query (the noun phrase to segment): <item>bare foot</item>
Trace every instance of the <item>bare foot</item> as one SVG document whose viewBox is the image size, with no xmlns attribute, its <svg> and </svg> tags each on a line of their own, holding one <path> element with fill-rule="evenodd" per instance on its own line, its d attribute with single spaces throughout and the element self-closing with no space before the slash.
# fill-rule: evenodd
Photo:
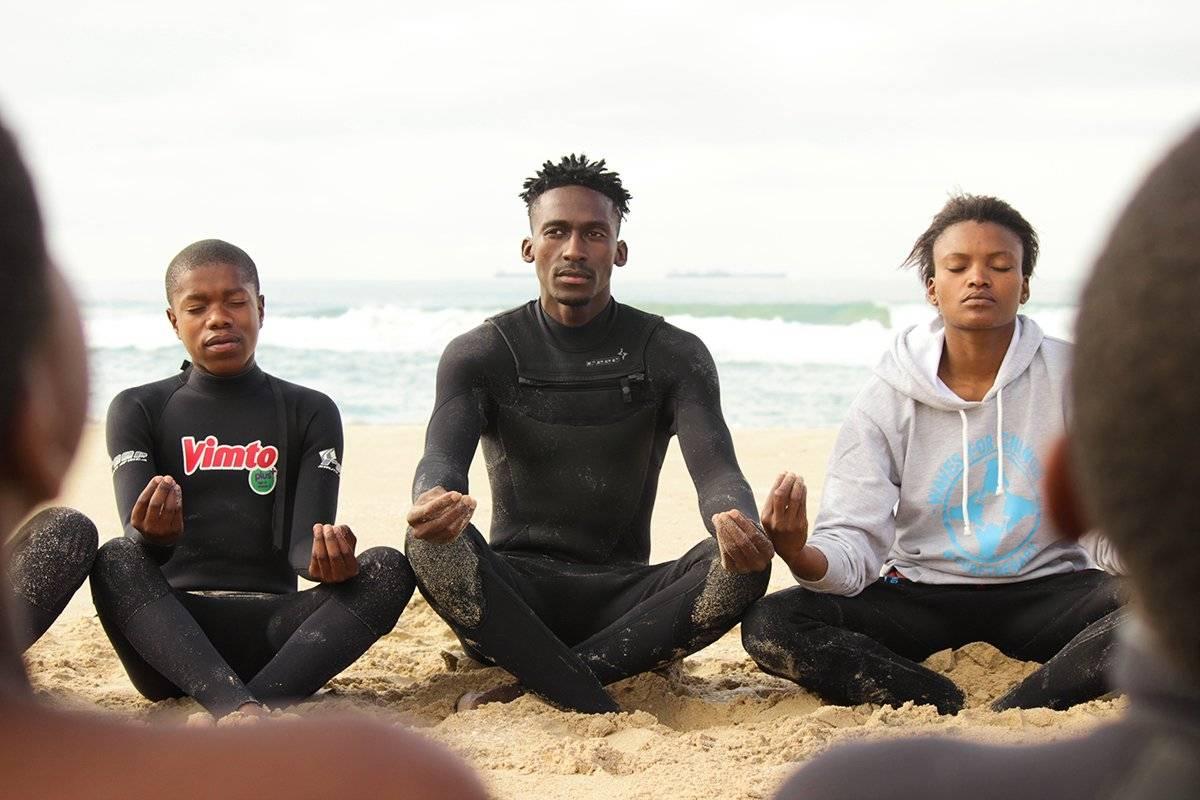
<svg viewBox="0 0 1200 800">
<path fill-rule="evenodd" d="M 502 703 L 507 703 L 515 700 L 527 692 L 520 684 L 513 683 L 503 685 L 481 692 L 468 692 L 459 697 L 455 705 L 455 712 L 461 712 L 475 709 L 482 705 L 495 702 Z"/>
</svg>

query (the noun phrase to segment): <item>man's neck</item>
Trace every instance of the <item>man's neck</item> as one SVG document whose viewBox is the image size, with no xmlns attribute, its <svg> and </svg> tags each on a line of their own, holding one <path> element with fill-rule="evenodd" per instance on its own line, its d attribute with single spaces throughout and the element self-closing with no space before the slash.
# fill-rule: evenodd
<svg viewBox="0 0 1200 800">
<path fill-rule="evenodd" d="M 543 291 L 540 297 L 540 304 L 543 310 L 550 318 L 567 327 L 579 327 L 585 325 L 594 319 L 607 308 L 611 299 L 611 293 L 606 290 L 593 297 L 586 305 L 567 305 L 560 303 Z"/>
<path fill-rule="evenodd" d="M 994 383 L 1015 331 L 1016 324 L 1015 320 L 1008 325 L 996 329 L 978 330 L 965 330 L 949 327 L 945 328 L 945 342 L 938 369 L 938 377 L 956 394 L 966 400 L 981 401 Z"/>
<path fill-rule="evenodd" d="M 256 363 L 255 356 L 252 354 L 250 358 L 241 370 L 236 373 L 225 375 L 218 375 L 209 371 L 199 364 L 192 361 L 193 369 L 199 374 L 219 379 L 231 379 L 241 377 L 253 371 L 256 367 Z"/>
</svg>

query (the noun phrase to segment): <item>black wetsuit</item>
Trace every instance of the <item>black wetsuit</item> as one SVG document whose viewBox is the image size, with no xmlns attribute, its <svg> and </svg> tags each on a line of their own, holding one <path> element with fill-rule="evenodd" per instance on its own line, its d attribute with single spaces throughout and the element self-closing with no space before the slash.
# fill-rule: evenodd
<svg viewBox="0 0 1200 800">
<path fill-rule="evenodd" d="M 404 557 L 392 548 L 375 548 L 358 555 L 360 574 L 347 581 L 296 592 L 296 575 L 307 576 L 314 523 L 334 523 L 341 468 L 342 430 L 336 406 L 324 394 L 273 378 L 255 367 L 237 377 L 219 378 L 189 367 L 178 376 L 121 392 L 110 407 L 106 428 L 118 507 L 127 535 L 101 546 L 92 575 L 93 596 L 100 618 L 135 687 L 151 700 L 187 694 L 217 714 L 254 700 L 270 703 L 307 696 L 359 657 L 375 640 L 391 630 L 412 593 L 415 581 Z M 129 523 L 133 504 L 153 475 L 171 475 L 181 486 L 185 531 L 173 547 L 147 542 Z"/>
<path fill-rule="evenodd" d="M 11 590 L 12 616 L 15 643 L 22 652 L 34 643 L 54 622 L 87 577 L 94 560 L 98 543 L 98 534 L 94 523 L 80 512 L 67 508 L 55 507 L 43 510 L 30 519 L 14 536 L 14 548 L 8 560 L 8 584 Z"/>
<path fill-rule="evenodd" d="M 472 525 L 451 544 L 436 544 L 409 537 L 407 550 L 423 594 L 451 626 L 472 656 L 506 667 L 527 688 L 562 707 L 595 713 L 618 708 L 602 685 L 657 667 L 708 645 L 737 623 L 745 609 L 765 591 L 770 571 L 738 576 L 723 569 L 715 540 L 707 537 L 677 561 L 648 567 L 651 517 L 660 470 L 671 435 L 676 435 L 698 493 L 701 517 L 711 533 L 713 514 L 735 508 L 757 522 L 752 494 L 740 471 L 720 407 L 716 368 L 701 340 L 653 316 L 614 301 L 591 322 L 573 329 L 549 318 L 535 300 L 454 339 L 439 364 L 436 403 L 413 488 L 414 498 L 434 486 L 468 492 L 468 468 L 481 438 L 492 490 L 491 546 Z"/>
<path fill-rule="evenodd" d="M 1200 797 L 1200 684 L 1167 665 L 1151 648 L 1127 646 L 1121 655 L 1116 682 L 1129 698 L 1129 708 L 1119 721 L 1098 727 L 1086 735 L 1050 743 L 1022 746 L 1002 746 L 924 736 L 900 740 L 848 744 L 833 748 L 803 767 L 777 792 L 776 800 L 887 798 L 891 800 L 1011 800 L 1015 798 L 1049 798 L 1053 800 L 1181 800 Z"/>
</svg>

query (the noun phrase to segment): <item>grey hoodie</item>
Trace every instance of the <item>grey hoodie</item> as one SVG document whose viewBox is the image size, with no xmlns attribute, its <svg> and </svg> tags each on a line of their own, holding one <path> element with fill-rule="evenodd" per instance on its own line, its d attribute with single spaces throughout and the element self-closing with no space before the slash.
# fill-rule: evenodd
<svg viewBox="0 0 1200 800">
<path fill-rule="evenodd" d="M 1022 315 L 994 384 L 981 402 L 965 401 L 953 394 L 935 375 L 945 336 L 941 318 L 901 332 L 853 404 L 830 459 L 822 503 L 809 543 L 826 555 L 830 569 L 820 581 L 800 583 L 817 591 L 853 596 L 891 568 L 915 582 L 980 584 L 1013 582 L 1093 567 L 1094 563 L 1082 546 L 1061 540 L 1044 508 L 1041 486 L 1042 461 L 1049 446 L 1066 428 L 1068 402 L 1067 376 L 1071 355 L 1071 344 L 1045 336 L 1035 322 Z"/>
</svg>

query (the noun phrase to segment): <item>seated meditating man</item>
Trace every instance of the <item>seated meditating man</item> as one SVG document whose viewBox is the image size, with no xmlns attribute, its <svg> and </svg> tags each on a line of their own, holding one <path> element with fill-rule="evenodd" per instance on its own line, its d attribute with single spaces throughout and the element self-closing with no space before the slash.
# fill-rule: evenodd
<svg viewBox="0 0 1200 800">
<path fill-rule="evenodd" d="M 1045 511 L 1039 483 L 1046 451 L 1066 427 L 1071 345 L 1048 336 L 1018 309 L 1028 298 L 1039 246 L 1034 228 L 1010 205 L 993 197 L 964 195 L 951 198 L 917 240 L 906 263 L 915 264 L 938 316 L 929 324 L 903 330 L 853 404 L 830 457 L 820 514 L 809 538 L 803 481 L 788 472 L 779 477 L 769 496 L 762 522 L 801 586 L 767 596 L 749 612 L 742 626 L 743 645 L 764 671 L 790 679 L 836 704 L 917 702 L 951 714 L 963 707 L 964 695 L 952 681 L 918 663 L 936 651 L 978 641 L 989 642 L 1010 656 L 1045 664 L 995 703 L 997 707 L 1065 707 L 1102 695 L 1120 601 L 1118 579 L 1099 568 L 1084 546 L 1064 539 Z"/>
<path fill-rule="evenodd" d="M 1200 400 L 1200 328 L 1194 315 L 1200 280 L 1200 129 L 1194 129 L 1150 174 L 1117 221 L 1084 289 L 1076 325 L 1076 349 L 1071 380 L 1072 427 L 1050 452 L 1045 471 L 1046 510 L 1069 536 L 1098 525 L 1126 565 L 1131 598 L 1128 622 L 1123 627 L 1114 679 L 1128 698 L 1128 710 L 1117 720 L 1081 736 L 1028 746 L 999 746 L 931 736 L 833 747 L 798 772 L 779 792 L 777 800 L 886 798 L 900 800 L 1051 798 L 1058 800 L 1180 800 L 1200 797 L 1200 572 L 1197 521 L 1200 517 L 1200 426 L 1195 423 Z"/>
<path fill-rule="evenodd" d="M 490 320 L 450 342 L 439 363 L 435 408 L 428 426 L 425 452 L 415 474 L 407 551 L 423 595 L 457 634 L 469 655 L 510 671 L 519 684 L 460 698 L 459 709 L 529 691 L 560 707 L 588 713 L 620 710 L 604 685 L 683 657 L 710 644 L 735 625 L 767 586 L 773 550 L 759 523 L 751 492 L 740 471 L 720 406 L 717 373 L 710 355 L 698 337 L 611 298 L 611 270 L 626 263 L 628 251 L 618 232 L 630 198 L 617 174 L 574 154 L 547 164 L 524 186 L 530 232 L 521 247 L 522 260 L 534 265 L 541 296 Z M 701 518 L 711 534 L 676 561 L 650 566 L 650 523 L 661 465 L 671 436 L 675 434 L 698 494 Z M 481 438 L 492 491 L 491 545 L 470 522 L 476 502 L 468 493 L 468 469 Z"/>
<path fill-rule="evenodd" d="M 264 374 L 254 359 L 265 307 L 255 264 L 241 248 L 219 240 L 203 240 L 186 247 L 171 262 L 166 272 L 167 316 L 191 358 L 178 375 L 121 392 L 110 405 L 106 429 L 117 502 L 126 535 L 100 547 L 92 575 L 92 593 L 101 620 L 135 687 L 151 701 L 187 694 L 217 716 L 237 710 L 259 713 L 262 707 L 310 696 L 392 629 L 415 587 L 411 570 L 400 551 L 380 546 L 355 555 L 355 537 L 348 526 L 334 524 L 341 468 L 342 432 L 338 409 L 326 395 Z M 297 592 L 297 575 L 320 584 Z"/>
<path fill-rule="evenodd" d="M 0 781 L 4 797 L 64 800 L 84 797 L 201 799 L 263 797 L 483 798 L 483 787 L 460 762 L 439 746 L 394 725 L 358 720 L 323 718 L 318 722 L 285 720 L 222 730 L 134 724 L 113 716 L 66 711 L 43 704 L 29 691 L 13 631 L 7 623 L 10 596 L 0 591 Z M 37 504 L 56 497 L 80 439 L 88 397 L 85 347 L 78 312 L 63 279 L 48 258 L 34 190 L 11 137 L 0 122 L 0 312 L 10 327 L 0 339 L 0 426 L 7 456 L 0 471 L 0 541 L 5 539 Z M 92 527 L 57 512 L 58 520 L 44 520 L 30 534 L 39 539 L 48 527 Z M 8 569 L 8 548 L 0 548 L 0 574 Z"/>
</svg>

